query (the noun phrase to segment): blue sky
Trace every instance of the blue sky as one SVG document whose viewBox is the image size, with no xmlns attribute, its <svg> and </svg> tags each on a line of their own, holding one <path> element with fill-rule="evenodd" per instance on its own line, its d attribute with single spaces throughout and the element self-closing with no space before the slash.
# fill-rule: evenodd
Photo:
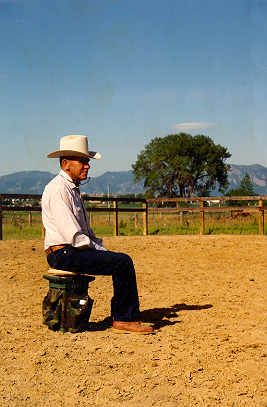
<svg viewBox="0 0 267 407">
<path fill-rule="evenodd" d="M 90 176 L 97 176 L 107 171 L 130 170 L 141 150 L 155 137 L 162 137 L 182 131 L 192 134 L 203 134 L 211 137 L 215 143 L 226 147 L 232 155 L 228 163 L 249 165 L 257 163 L 267 168 L 267 1 L 247 0 L 73 0 L 0 0 L 0 176 L 20 171 L 41 170 L 57 174 L 59 167 L 58 160 L 46 158 L 47 154 L 58 149 L 60 137 L 72 134 L 88 135 L 91 149 L 101 152 L 102 160 L 92 162 Z"/>
</svg>

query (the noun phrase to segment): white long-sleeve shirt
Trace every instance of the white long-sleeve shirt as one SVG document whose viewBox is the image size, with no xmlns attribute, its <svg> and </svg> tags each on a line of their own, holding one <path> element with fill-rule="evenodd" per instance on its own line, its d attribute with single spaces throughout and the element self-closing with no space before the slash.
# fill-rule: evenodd
<svg viewBox="0 0 267 407">
<path fill-rule="evenodd" d="M 44 248 L 45 250 L 50 246 L 67 244 L 79 248 L 89 248 L 99 250 L 106 250 L 102 244 L 102 239 L 96 237 L 90 226 L 85 206 L 81 197 L 79 189 L 65 171 L 61 170 L 59 174 L 45 187 L 42 198 L 42 219 L 45 230 Z"/>
</svg>

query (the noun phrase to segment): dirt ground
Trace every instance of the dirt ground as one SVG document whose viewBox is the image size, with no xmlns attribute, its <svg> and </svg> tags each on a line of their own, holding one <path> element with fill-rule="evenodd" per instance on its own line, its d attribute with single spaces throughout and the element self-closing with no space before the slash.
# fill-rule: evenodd
<svg viewBox="0 0 267 407">
<path fill-rule="evenodd" d="M 79 334 L 52 332 L 42 322 L 42 301 L 48 290 L 48 282 L 42 276 L 48 269 L 41 240 L 0 242 L 0 282 L 1 286 L 0 309 L 0 406 L 20 406 L 63 406 L 167 406 L 267 406 L 266 364 L 267 360 L 266 303 L 267 237 L 253 236 L 161 236 L 104 238 L 106 249 L 125 252 L 133 258 L 136 268 L 142 315 L 142 320 L 150 322 L 155 329 L 155 335 L 120 335 L 112 333 L 109 327 L 112 290 L 111 277 L 98 277 L 90 284 L 89 293 L 94 302 L 91 318 L 91 330 Z"/>
</svg>

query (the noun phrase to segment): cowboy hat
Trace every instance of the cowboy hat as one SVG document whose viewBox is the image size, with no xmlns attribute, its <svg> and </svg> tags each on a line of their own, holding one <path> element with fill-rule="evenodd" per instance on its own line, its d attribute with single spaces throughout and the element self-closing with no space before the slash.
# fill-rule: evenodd
<svg viewBox="0 0 267 407">
<path fill-rule="evenodd" d="M 92 151 L 88 151 L 88 141 L 86 136 L 82 135 L 69 135 L 61 138 L 60 143 L 60 150 L 55 151 L 47 155 L 48 158 L 57 158 L 67 156 L 74 156 L 90 158 L 96 159 L 100 159 L 101 155 L 97 152 Z"/>
</svg>

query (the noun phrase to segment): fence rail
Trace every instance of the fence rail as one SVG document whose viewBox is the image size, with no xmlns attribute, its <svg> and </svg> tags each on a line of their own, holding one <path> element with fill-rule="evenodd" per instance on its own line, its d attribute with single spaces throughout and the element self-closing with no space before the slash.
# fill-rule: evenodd
<svg viewBox="0 0 267 407">
<path fill-rule="evenodd" d="M 176 213 L 182 216 L 186 212 L 199 212 L 200 234 L 205 235 L 205 212 L 220 212 L 222 211 L 231 213 L 238 211 L 258 212 L 259 224 L 259 234 L 264 236 L 264 213 L 267 209 L 267 206 L 264 206 L 264 201 L 267 201 L 267 196 L 244 196 L 242 197 L 201 197 L 179 198 L 153 198 L 155 199 L 112 197 L 108 198 L 104 197 L 84 197 L 84 202 L 89 201 L 89 207 L 87 206 L 87 212 L 104 212 L 113 213 L 114 232 L 114 236 L 118 236 L 118 214 L 124 212 L 143 213 L 143 235 L 148 235 L 148 213 Z M 25 206 L 3 205 L 3 199 L 26 200 L 32 201 L 36 200 L 41 201 L 41 195 L 20 194 L 0 194 L 0 240 L 3 240 L 3 228 L 2 224 L 3 212 L 29 212 L 31 220 L 31 212 L 41 212 L 41 206 Z M 258 201 L 258 206 L 226 206 L 220 207 L 221 203 L 228 201 Z M 176 203 L 177 207 L 173 208 L 148 207 L 149 204 L 157 204 L 160 203 Z M 118 203 L 137 203 L 142 204 L 142 207 L 119 207 Z M 90 203 L 95 202 L 103 203 L 103 201 L 107 203 L 109 207 L 90 207 Z M 179 207 L 180 202 L 191 203 L 198 203 L 199 207 Z M 205 206 L 214 202 L 220 204 L 217 206 Z M 113 206 L 109 206 L 111 202 Z"/>
</svg>

